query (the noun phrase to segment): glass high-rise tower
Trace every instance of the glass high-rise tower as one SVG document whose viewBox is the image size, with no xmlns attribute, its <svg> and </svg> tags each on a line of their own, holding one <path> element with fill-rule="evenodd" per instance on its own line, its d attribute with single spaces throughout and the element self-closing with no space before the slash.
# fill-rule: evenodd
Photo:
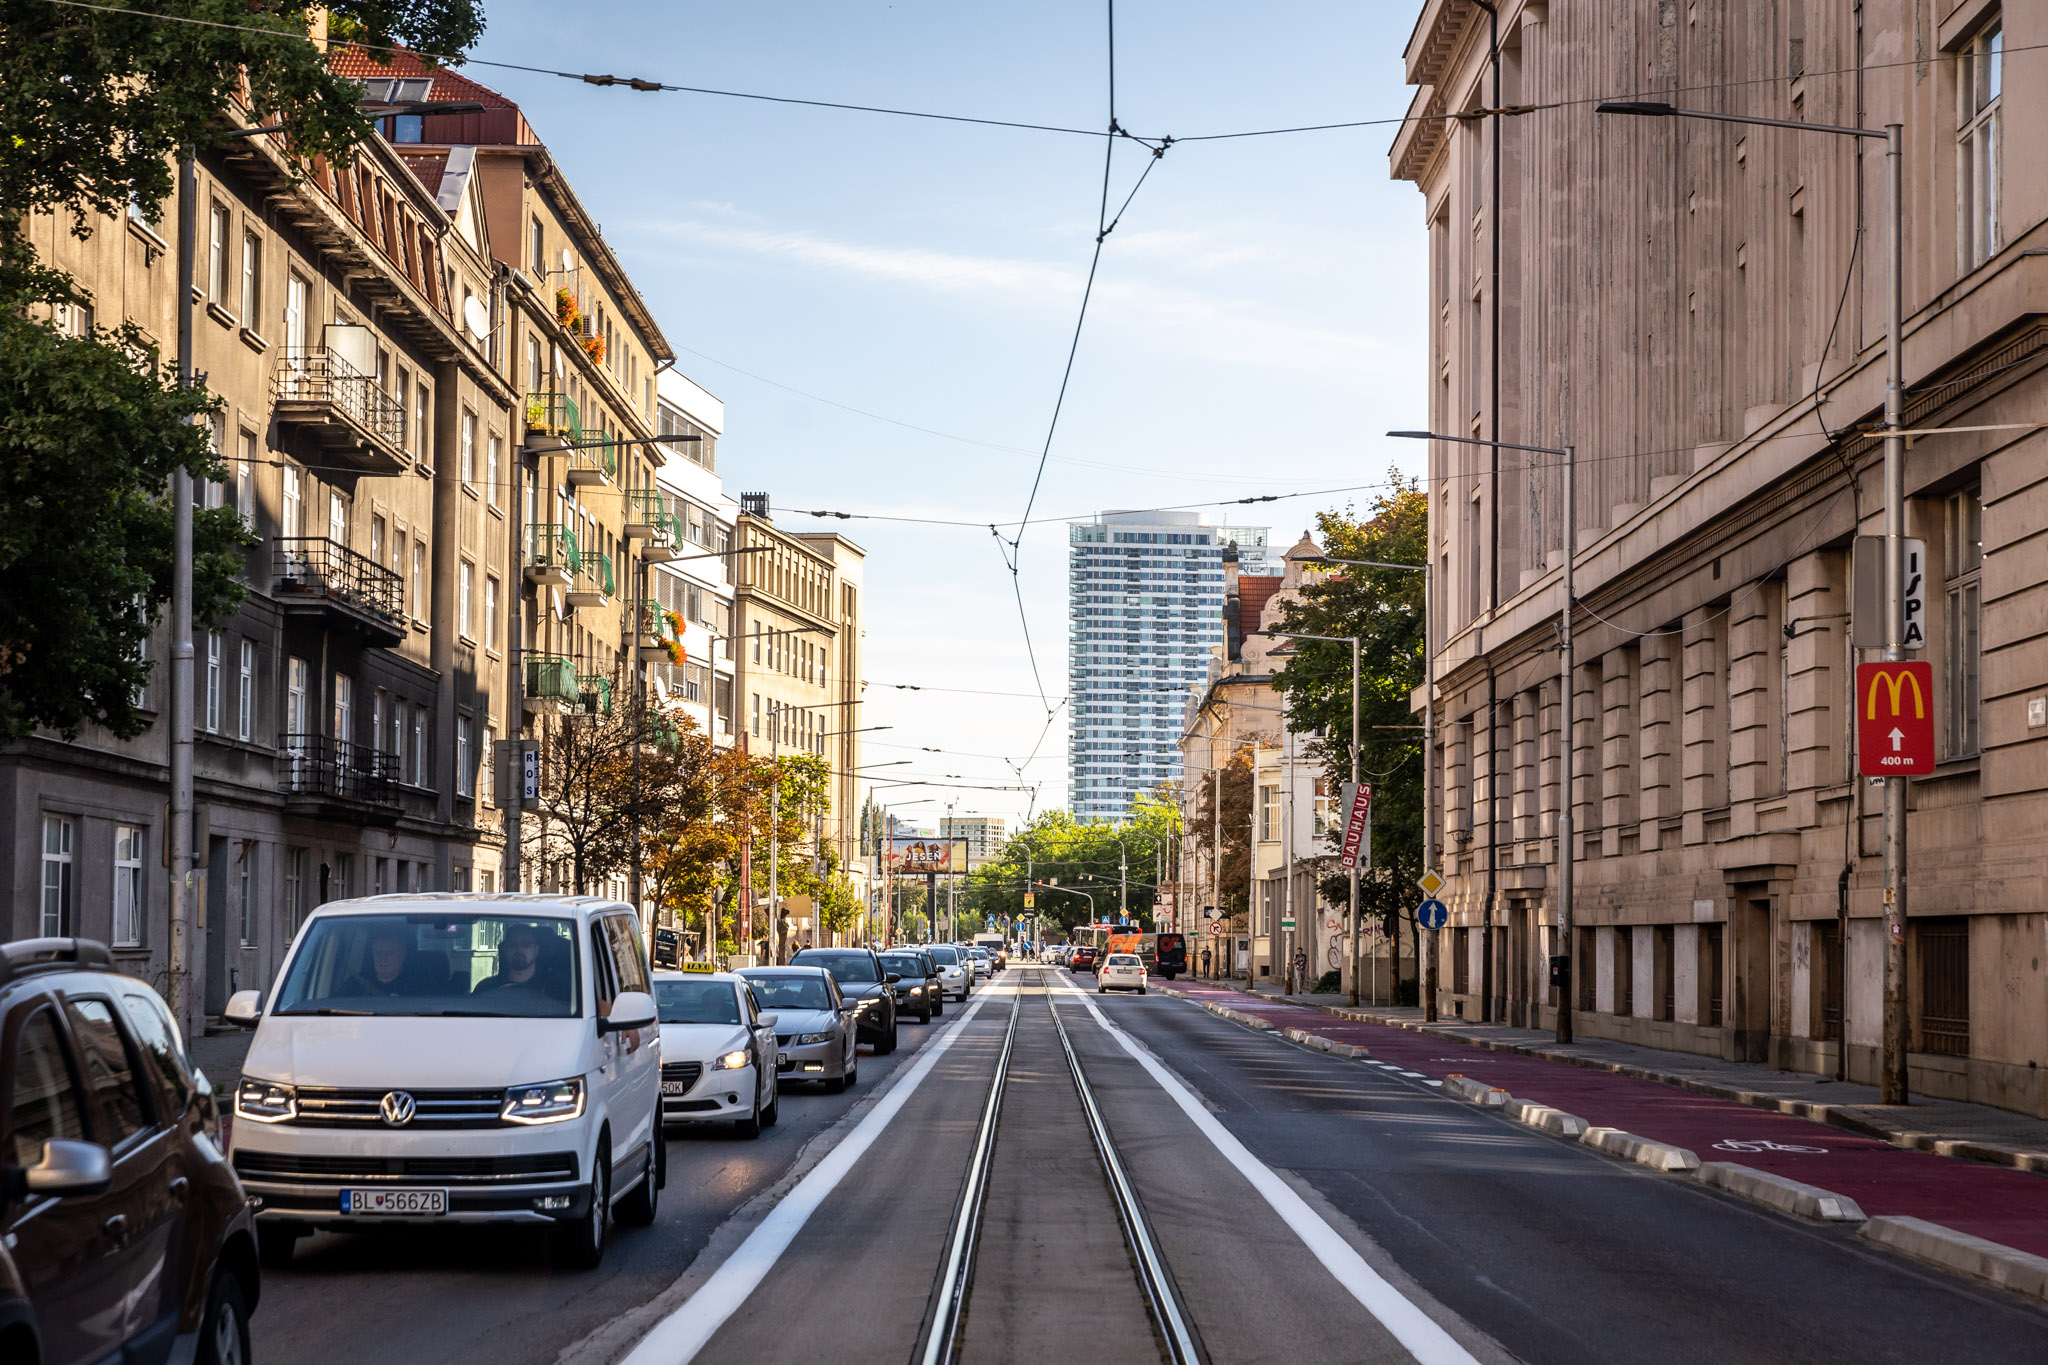
<svg viewBox="0 0 2048 1365">
<path fill-rule="evenodd" d="M 1090 522 L 1070 524 L 1070 803 L 1077 818 L 1111 820 L 1125 816 L 1133 798 L 1179 775 L 1178 739 L 1186 691 L 1205 677 L 1210 647 L 1224 642 L 1223 546 L 1237 544 L 1247 572 L 1261 572 L 1267 552 L 1267 528 L 1206 526 L 1198 513 L 1144 512 L 1100 514 Z"/>
</svg>

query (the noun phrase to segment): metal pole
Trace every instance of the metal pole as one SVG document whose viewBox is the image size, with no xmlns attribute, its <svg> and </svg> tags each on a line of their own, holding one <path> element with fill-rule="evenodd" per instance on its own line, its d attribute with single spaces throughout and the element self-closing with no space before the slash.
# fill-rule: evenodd
<svg viewBox="0 0 2048 1365">
<path fill-rule="evenodd" d="M 768 933 L 768 956 L 770 963 L 778 962 L 781 938 L 779 907 L 779 756 L 780 706 L 771 699 L 769 714 L 771 721 L 771 806 Z"/>
<path fill-rule="evenodd" d="M 512 742 L 509 751 L 518 758 L 498 793 L 503 825 L 503 848 L 501 856 L 502 891 L 513 894 L 522 890 L 521 845 L 523 829 L 524 776 L 523 615 L 525 588 L 523 557 L 524 521 L 524 469 L 526 454 L 522 443 L 511 447 L 511 485 L 508 517 L 512 551 L 511 591 L 507 595 L 507 738 Z"/>
<path fill-rule="evenodd" d="M 1256 895 L 1257 876 L 1256 871 L 1260 788 L 1259 779 L 1259 745 L 1256 739 L 1250 742 L 1251 756 L 1248 775 L 1249 783 L 1247 869 L 1247 912 L 1248 923 L 1252 921 Z M 1269 976 L 1273 974 L 1273 946 L 1278 937 L 1277 926 L 1269 925 Z M 1248 964 L 1248 984 L 1256 986 Z"/>
<path fill-rule="evenodd" d="M 169 700 L 170 854 L 170 979 L 173 1013 L 188 1032 L 198 1033 L 203 995 L 194 989 L 194 962 L 200 960 L 192 901 L 194 784 L 193 779 L 193 491 L 190 473 L 182 466 L 172 474 L 173 558 L 171 593 Z M 188 148 L 179 165 L 178 275 L 178 359 L 180 389 L 190 390 L 195 384 L 193 281 L 195 272 L 197 187 L 194 155 Z"/>
<path fill-rule="evenodd" d="M 1902 434 L 1903 357 L 1902 352 L 1902 124 L 1886 124 L 1886 187 L 1888 234 L 1886 257 L 1886 363 L 1884 473 L 1886 558 L 1886 662 L 1903 660 L 1904 548 L 1904 438 Z M 1884 914 L 1886 925 L 1881 1101 L 1886 1104 L 1908 1103 L 1908 1010 L 1906 990 L 1905 929 L 1908 909 L 1906 788 L 1902 776 L 1885 778 L 1883 813 Z"/>
<path fill-rule="evenodd" d="M 1286 727 L 1283 731 L 1279 820 L 1282 849 L 1282 918 L 1285 947 L 1286 988 L 1282 994 L 1292 994 L 1302 985 L 1294 980 L 1294 945 L 1299 932 L 1296 910 L 1293 900 L 1292 818 L 1293 814 L 1293 730 Z M 1292 920 L 1297 928 L 1288 931 L 1284 926 Z"/>
<path fill-rule="evenodd" d="M 1573 818 L 1574 749 L 1574 686 L 1575 655 L 1572 631 L 1575 594 L 1576 519 L 1575 510 L 1575 447 L 1567 444 L 1563 472 L 1564 548 L 1560 634 L 1560 767 L 1561 785 L 1558 824 L 1558 937 L 1567 965 L 1560 991 L 1555 1037 L 1560 1044 L 1574 1041 L 1570 973 L 1575 857 Z"/>
<path fill-rule="evenodd" d="M 1359 897 L 1359 875 L 1355 861 L 1349 872 L 1349 901 L 1351 976 L 1349 1003 L 1356 1008 L 1361 1002 L 1360 978 L 1362 970 L 1362 939 Z M 1360 754 L 1360 642 L 1356 636 L 1350 639 L 1352 660 L 1351 691 L 1351 732 L 1349 754 L 1349 771 L 1355 802 L 1358 791 Z"/>
<path fill-rule="evenodd" d="M 1433 556 L 1426 553 L 1424 574 L 1425 678 L 1423 854 L 1425 871 L 1435 870 L 1437 864 L 1436 821 L 1437 750 L 1435 746 L 1433 576 Z M 1417 936 L 1418 957 L 1423 958 L 1419 992 L 1426 1022 L 1434 1022 L 1438 1019 L 1437 1004 L 1439 930 L 1429 930 L 1425 941 L 1420 931 Z"/>
<path fill-rule="evenodd" d="M 630 848 L 628 899 L 637 914 L 644 914 L 643 892 L 642 837 L 640 818 L 641 784 L 641 749 L 644 709 L 644 667 L 639 656 L 637 618 L 648 589 L 645 560 L 634 560 L 632 566 L 634 591 L 622 608 L 622 634 L 625 641 L 632 685 L 631 706 L 631 748 L 629 759 L 631 781 Z M 652 961 L 653 933 L 658 914 L 646 916 L 647 952 Z"/>
<path fill-rule="evenodd" d="M 1221 768 L 1215 765 L 1215 747 L 1212 741 L 1209 755 L 1212 761 L 1212 792 L 1211 893 L 1216 905 L 1219 917 L 1217 922 L 1223 922 L 1220 885 L 1220 802 Z M 1220 943 L 1216 964 L 1219 968 L 1223 966 Z M 1231 935 L 1231 947 L 1234 954 L 1234 935 Z"/>
</svg>

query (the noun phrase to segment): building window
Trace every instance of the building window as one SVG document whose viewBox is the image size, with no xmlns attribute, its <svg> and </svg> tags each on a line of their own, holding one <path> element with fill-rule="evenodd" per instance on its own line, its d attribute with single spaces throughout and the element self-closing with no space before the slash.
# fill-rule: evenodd
<svg viewBox="0 0 2048 1365">
<path fill-rule="evenodd" d="M 339 746 L 346 746 L 353 738 L 353 679 L 348 675 L 338 672 L 333 675 L 333 736 Z"/>
<path fill-rule="evenodd" d="M 495 432 L 488 437 L 486 450 L 485 495 L 488 504 L 493 507 L 502 507 L 502 437 Z"/>
<path fill-rule="evenodd" d="M 477 419 L 475 414 L 465 409 L 461 415 L 459 463 L 461 480 L 465 486 L 474 487 L 476 480 L 476 451 Z"/>
<path fill-rule="evenodd" d="M 310 857 L 308 850 L 298 847 L 287 847 L 284 882 L 285 935 L 288 941 L 295 937 L 305 918 L 307 910 L 307 885 Z"/>
<path fill-rule="evenodd" d="M 413 786 L 424 788 L 427 784 L 426 761 L 426 707 L 414 706 L 412 716 Z"/>
<path fill-rule="evenodd" d="M 473 619 L 473 603 L 475 570 L 473 564 L 466 559 L 459 564 L 458 585 L 458 625 L 461 636 L 467 639 L 475 639 L 475 623 Z"/>
<path fill-rule="evenodd" d="M 74 820 L 67 816 L 46 815 L 43 820 L 43 848 L 41 862 L 40 933 L 42 937 L 67 936 L 72 932 L 72 908 L 74 901 L 73 868 Z"/>
<path fill-rule="evenodd" d="M 240 459 L 233 475 L 235 482 L 235 503 L 237 512 L 245 529 L 253 530 L 255 525 L 254 486 L 256 463 L 256 437 L 253 432 L 245 430 L 240 433 Z"/>
<path fill-rule="evenodd" d="M 429 387 L 423 379 L 415 385 L 414 406 L 414 415 L 417 432 L 417 453 L 419 461 L 431 468 L 434 460 L 433 437 L 430 421 L 431 403 Z"/>
<path fill-rule="evenodd" d="M 207 635 L 203 711 L 203 723 L 205 731 L 210 734 L 218 734 L 221 725 L 223 698 L 223 637 L 220 631 L 209 631 Z"/>
<path fill-rule="evenodd" d="M 548 272 L 545 265 L 545 239 L 542 223 L 538 217 L 533 217 L 530 222 L 529 256 L 532 269 L 540 282 L 544 283 Z"/>
<path fill-rule="evenodd" d="M 426 547 L 423 541 L 415 538 L 412 549 L 412 591 L 413 614 L 416 620 L 424 621 L 428 604 L 426 594 Z"/>
<path fill-rule="evenodd" d="M 410 372 L 401 366 L 396 370 L 396 386 L 395 399 L 399 429 L 399 443 L 402 450 L 411 453 L 413 448 L 410 402 L 411 382 Z M 380 376 L 379 387 L 383 383 Z"/>
<path fill-rule="evenodd" d="M 1946 757 L 1967 757 L 1979 752 L 1980 645 L 1981 513 L 1980 493 L 1975 489 L 1951 494 L 1946 501 L 1945 549 L 1946 635 L 1945 645 Z"/>
<path fill-rule="evenodd" d="M 244 327 L 252 331 L 260 330 L 261 308 L 261 240 L 255 233 L 244 233 L 241 262 L 242 276 L 241 320 Z"/>
<path fill-rule="evenodd" d="M 242 841 L 239 845 L 239 855 L 235 870 L 235 891 L 239 940 L 245 946 L 253 944 L 256 940 L 254 877 L 257 844 L 253 841 Z"/>
<path fill-rule="evenodd" d="M 1259 824 L 1261 842 L 1277 841 L 1280 836 L 1280 788 L 1276 785 L 1262 785 L 1260 789 Z"/>
<path fill-rule="evenodd" d="M 1959 208 L 1959 244 L 1962 270 L 1967 271 L 1983 264 L 1999 249 L 1998 199 L 2001 155 L 2002 27 L 1996 20 L 1982 27 L 1958 54 L 1957 200 Z"/>
<path fill-rule="evenodd" d="M 762 714 L 761 697 L 760 693 L 753 693 L 752 698 L 751 723 L 750 730 L 753 735 L 757 736 L 761 735 L 761 724 Z"/>
<path fill-rule="evenodd" d="M 392 709 L 390 752 L 393 758 L 393 771 L 399 780 L 404 780 L 407 771 L 405 739 L 406 729 L 405 707 L 402 702 L 395 702 Z"/>
<path fill-rule="evenodd" d="M 1911 927 L 1918 958 L 1921 1017 L 1918 1051 L 1960 1057 L 1969 1055 L 1970 1023 L 1969 918 L 1958 916 L 1916 920 Z"/>
<path fill-rule="evenodd" d="M 495 575 L 487 575 L 485 584 L 483 636 L 487 649 L 494 652 L 498 649 L 500 625 L 499 616 L 501 587 L 499 578 Z"/>
<path fill-rule="evenodd" d="M 237 738 L 246 742 L 252 738 L 255 703 L 255 681 L 256 647 L 253 641 L 245 639 L 239 643 L 239 666 L 237 712 Z"/>
<path fill-rule="evenodd" d="M 140 946 L 143 940 L 143 858 L 144 832 L 139 826 L 119 824 L 115 828 L 113 879 L 113 942 L 115 946 Z"/>
<path fill-rule="evenodd" d="M 283 496 L 282 503 L 282 536 L 288 540 L 303 536 L 303 497 L 302 474 L 297 466 L 287 463 L 282 471 Z"/>
<path fill-rule="evenodd" d="M 459 716 L 456 721 L 456 794 L 460 797 L 471 797 L 474 791 L 474 753 L 472 719 L 465 716 Z"/>
<path fill-rule="evenodd" d="M 493 805 L 497 805 L 498 777 L 498 755 L 495 729 L 487 722 L 482 731 L 480 755 L 481 763 L 481 793 L 484 801 Z"/>
<path fill-rule="evenodd" d="M 207 289 L 209 302 L 226 309 L 229 299 L 230 266 L 229 261 L 231 222 L 229 210 L 216 202 L 210 207 L 209 218 L 210 226 Z"/>
</svg>

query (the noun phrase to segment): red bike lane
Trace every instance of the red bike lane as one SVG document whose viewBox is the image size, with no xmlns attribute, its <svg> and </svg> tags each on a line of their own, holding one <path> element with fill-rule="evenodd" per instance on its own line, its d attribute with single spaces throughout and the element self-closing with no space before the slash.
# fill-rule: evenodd
<svg viewBox="0 0 2048 1365">
<path fill-rule="evenodd" d="M 1511 1053 L 1492 1052 L 1407 1029 L 1343 1019 L 1314 1010 L 1205 986 L 1175 983 L 1188 996 L 1266 1018 L 1278 1028 L 1297 1028 L 1370 1049 L 1372 1058 L 1436 1080 L 1457 1073 L 1582 1118 L 1591 1126 L 1609 1127 L 1691 1150 L 1703 1161 L 1734 1162 L 1853 1198 L 1867 1215 L 1913 1216 L 2040 1256 L 2048 1256 L 2048 1176 L 1904 1149 L 1819 1123 L 1624 1075 Z"/>
</svg>

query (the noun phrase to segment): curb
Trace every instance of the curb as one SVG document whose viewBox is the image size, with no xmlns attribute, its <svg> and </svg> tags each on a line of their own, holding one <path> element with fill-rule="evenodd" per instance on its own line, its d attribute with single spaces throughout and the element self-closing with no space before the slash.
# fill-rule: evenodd
<svg viewBox="0 0 2048 1365">
<path fill-rule="evenodd" d="M 1858 1235 L 1897 1253 L 2018 1295 L 2039 1304 L 2048 1305 L 2048 1258 L 2040 1257 L 1920 1219 L 1900 1216 L 1880 1216 L 1864 1222 Z"/>
<path fill-rule="evenodd" d="M 1483 1107 L 1505 1107 L 1512 1098 L 1504 1089 L 1491 1086 L 1458 1073 L 1453 1073 L 1444 1079 L 1441 1088 L 1444 1093 Z"/>
<path fill-rule="evenodd" d="M 1509 1098 L 1502 1108 L 1519 1123 L 1568 1139 L 1578 1140 L 1589 1127 L 1584 1119 L 1547 1106 L 1528 1101 Z"/>
<path fill-rule="evenodd" d="M 1822 1222 L 1863 1222 L 1867 1218 L 1854 1200 L 1827 1190 L 1739 1164 L 1707 1161 L 1699 1165 L 1693 1177 L 1702 1183 L 1789 1215 Z"/>
<path fill-rule="evenodd" d="M 1634 1161 L 1656 1170 L 1681 1173 L 1696 1171 L 1700 1165 L 1698 1157 L 1689 1150 L 1643 1138 L 1617 1129 L 1590 1126 L 1579 1137 L 1580 1142 L 1611 1155 Z"/>
<path fill-rule="evenodd" d="M 1299 1008 L 1316 1009 L 1341 1018 L 1410 1031 L 1475 1048 L 1536 1058 L 1663 1084 L 1694 1093 L 1817 1122 L 1906 1149 L 2040 1173 L 2048 1173 L 2048 1151 L 1917 1131 L 1883 1122 L 1863 1111 L 1865 1107 L 1795 1099 L 1560 1050 L 1477 1037 L 1452 1029 L 1376 1014 L 1363 1009 L 1275 1000 Z"/>
</svg>

